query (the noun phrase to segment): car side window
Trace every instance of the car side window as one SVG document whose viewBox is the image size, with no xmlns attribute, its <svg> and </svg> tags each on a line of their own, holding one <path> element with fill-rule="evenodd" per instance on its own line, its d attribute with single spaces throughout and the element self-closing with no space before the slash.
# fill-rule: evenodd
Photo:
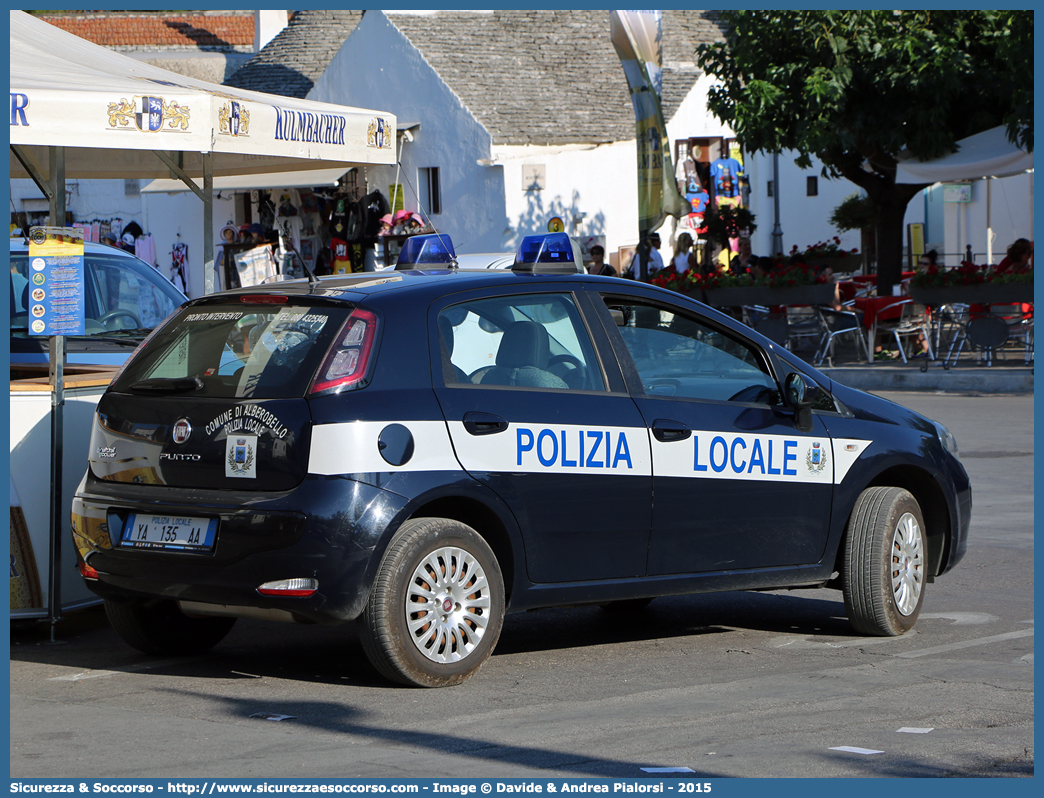
<svg viewBox="0 0 1044 798">
<path fill-rule="evenodd" d="M 144 328 L 154 328 L 175 309 L 174 303 L 155 286 L 128 268 L 120 268 L 119 264 L 102 260 L 90 259 L 89 264 L 93 269 L 97 283 L 99 298 L 98 321 L 110 330 Z"/>
<path fill-rule="evenodd" d="M 487 298 L 453 305 L 442 310 L 438 317 L 439 345 L 446 385 L 469 385 L 498 386 L 528 389 L 545 388 L 564 390 L 605 390 L 605 383 L 587 330 L 571 294 L 533 294 Z"/>
<path fill-rule="evenodd" d="M 632 357 L 647 395 L 749 403 L 779 404 L 779 389 L 763 357 L 753 345 L 689 316 L 656 306 L 607 299 L 607 304 L 615 319 L 622 338 Z"/>
</svg>

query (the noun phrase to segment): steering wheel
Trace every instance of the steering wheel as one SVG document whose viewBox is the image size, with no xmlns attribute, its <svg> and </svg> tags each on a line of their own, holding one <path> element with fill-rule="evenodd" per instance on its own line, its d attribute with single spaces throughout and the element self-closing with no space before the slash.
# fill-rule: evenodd
<svg viewBox="0 0 1044 798">
<path fill-rule="evenodd" d="M 570 354 L 566 353 L 553 356 L 548 360 L 548 368 L 559 363 L 566 363 L 570 364 L 577 369 L 583 369 L 584 365 L 578 358 Z"/>
<path fill-rule="evenodd" d="M 472 383 L 481 384 L 483 377 L 490 371 L 496 367 L 497 366 L 490 366 L 482 367 L 476 370 L 469 375 L 468 378 Z"/>
<path fill-rule="evenodd" d="M 108 322 L 113 319 L 121 317 L 128 317 L 133 323 L 129 329 L 137 329 L 143 327 L 142 323 L 138 316 L 126 309 L 118 308 L 104 314 L 96 320 L 108 329 Z"/>
</svg>

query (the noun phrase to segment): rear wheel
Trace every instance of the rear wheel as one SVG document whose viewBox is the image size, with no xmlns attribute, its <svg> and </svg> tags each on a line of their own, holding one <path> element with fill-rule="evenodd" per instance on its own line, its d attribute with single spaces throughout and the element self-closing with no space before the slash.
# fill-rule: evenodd
<svg viewBox="0 0 1044 798">
<path fill-rule="evenodd" d="M 106 613 L 111 625 L 123 640 L 132 647 L 147 654 L 158 655 L 187 655 L 205 652 L 217 644 L 228 634 L 235 622 L 236 618 L 212 617 L 195 617 L 184 615 L 173 600 L 164 600 L 148 604 L 141 602 L 121 602 L 105 600 L 104 604 Z"/>
<path fill-rule="evenodd" d="M 381 563 L 360 622 L 361 638 L 366 654 L 377 670 L 388 679 L 409 685 L 435 687 L 458 685 L 476 672 L 492 652 L 501 631 L 505 607 L 505 589 L 499 565 L 490 547 L 472 528 L 450 519 L 412 519 L 404 524 L 393 539 Z"/>
<path fill-rule="evenodd" d="M 926 540 L 923 517 L 917 501 L 908 491 L 893 487 L 873 487 L 861 492 L 847 524 L 843 592 L 847 614 L 855 630 L 868 635 L 893 636 L 903 634 L 914 626 L 923 602 L 926 579 Z"/>
</svg>

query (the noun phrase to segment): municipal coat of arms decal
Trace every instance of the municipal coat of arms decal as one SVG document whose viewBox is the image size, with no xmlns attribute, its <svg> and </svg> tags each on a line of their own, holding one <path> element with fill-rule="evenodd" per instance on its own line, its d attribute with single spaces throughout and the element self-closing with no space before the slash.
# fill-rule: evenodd
<svg viewBox="0 0 1044 798">
<path fill-rule="evenodd" d="M 240 435 L 230 434 L 226 440 L 226 448 L 225 469 L 226 477 L 249 478 L 256 478 L 256 459 L 257 435 Z"/>
<path fill-rule="evenodd" d="M 828 459 L 825 447 L 822 446 L 820 442 L 817 441 L 812 443 L 806 454 L 806 464 L 811 474 L 819 474 L 823 472 L 827 465 Z"/>
</svg>

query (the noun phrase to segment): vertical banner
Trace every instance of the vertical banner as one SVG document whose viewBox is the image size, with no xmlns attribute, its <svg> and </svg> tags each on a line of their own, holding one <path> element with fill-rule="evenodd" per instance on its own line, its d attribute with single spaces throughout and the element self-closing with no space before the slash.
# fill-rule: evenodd
<svg viewBox="0 0 1044 798">
<path fill-rule="evenodd" d="M 639 230 L 655 231 L 668 215 L 681 218 L 691 211 L 690 203 L 678 192 L 661 104 L 662 84 L 662 15 L 660 11 L 612 11 L 611 16 L 611 41 L 621 61 L 629 87 L 636 118 L 639 208 Z"/>
<path fill-rule="evenodd" d="M 389 184 L 390 208 L 390 213 L 394 216 L 395 213 L 404 209 L 404 199 L 403 184 L 399 183 Z"/>
<path fill-rule="evenodd" d="M 82 229 L 55 227 L 32 227 L 29 238 L 29 282 L 26 306 L 28 313 L 30 335 L 61 336 L 85 334 L 84 278 L 84 245 Z"/>
</svg>

